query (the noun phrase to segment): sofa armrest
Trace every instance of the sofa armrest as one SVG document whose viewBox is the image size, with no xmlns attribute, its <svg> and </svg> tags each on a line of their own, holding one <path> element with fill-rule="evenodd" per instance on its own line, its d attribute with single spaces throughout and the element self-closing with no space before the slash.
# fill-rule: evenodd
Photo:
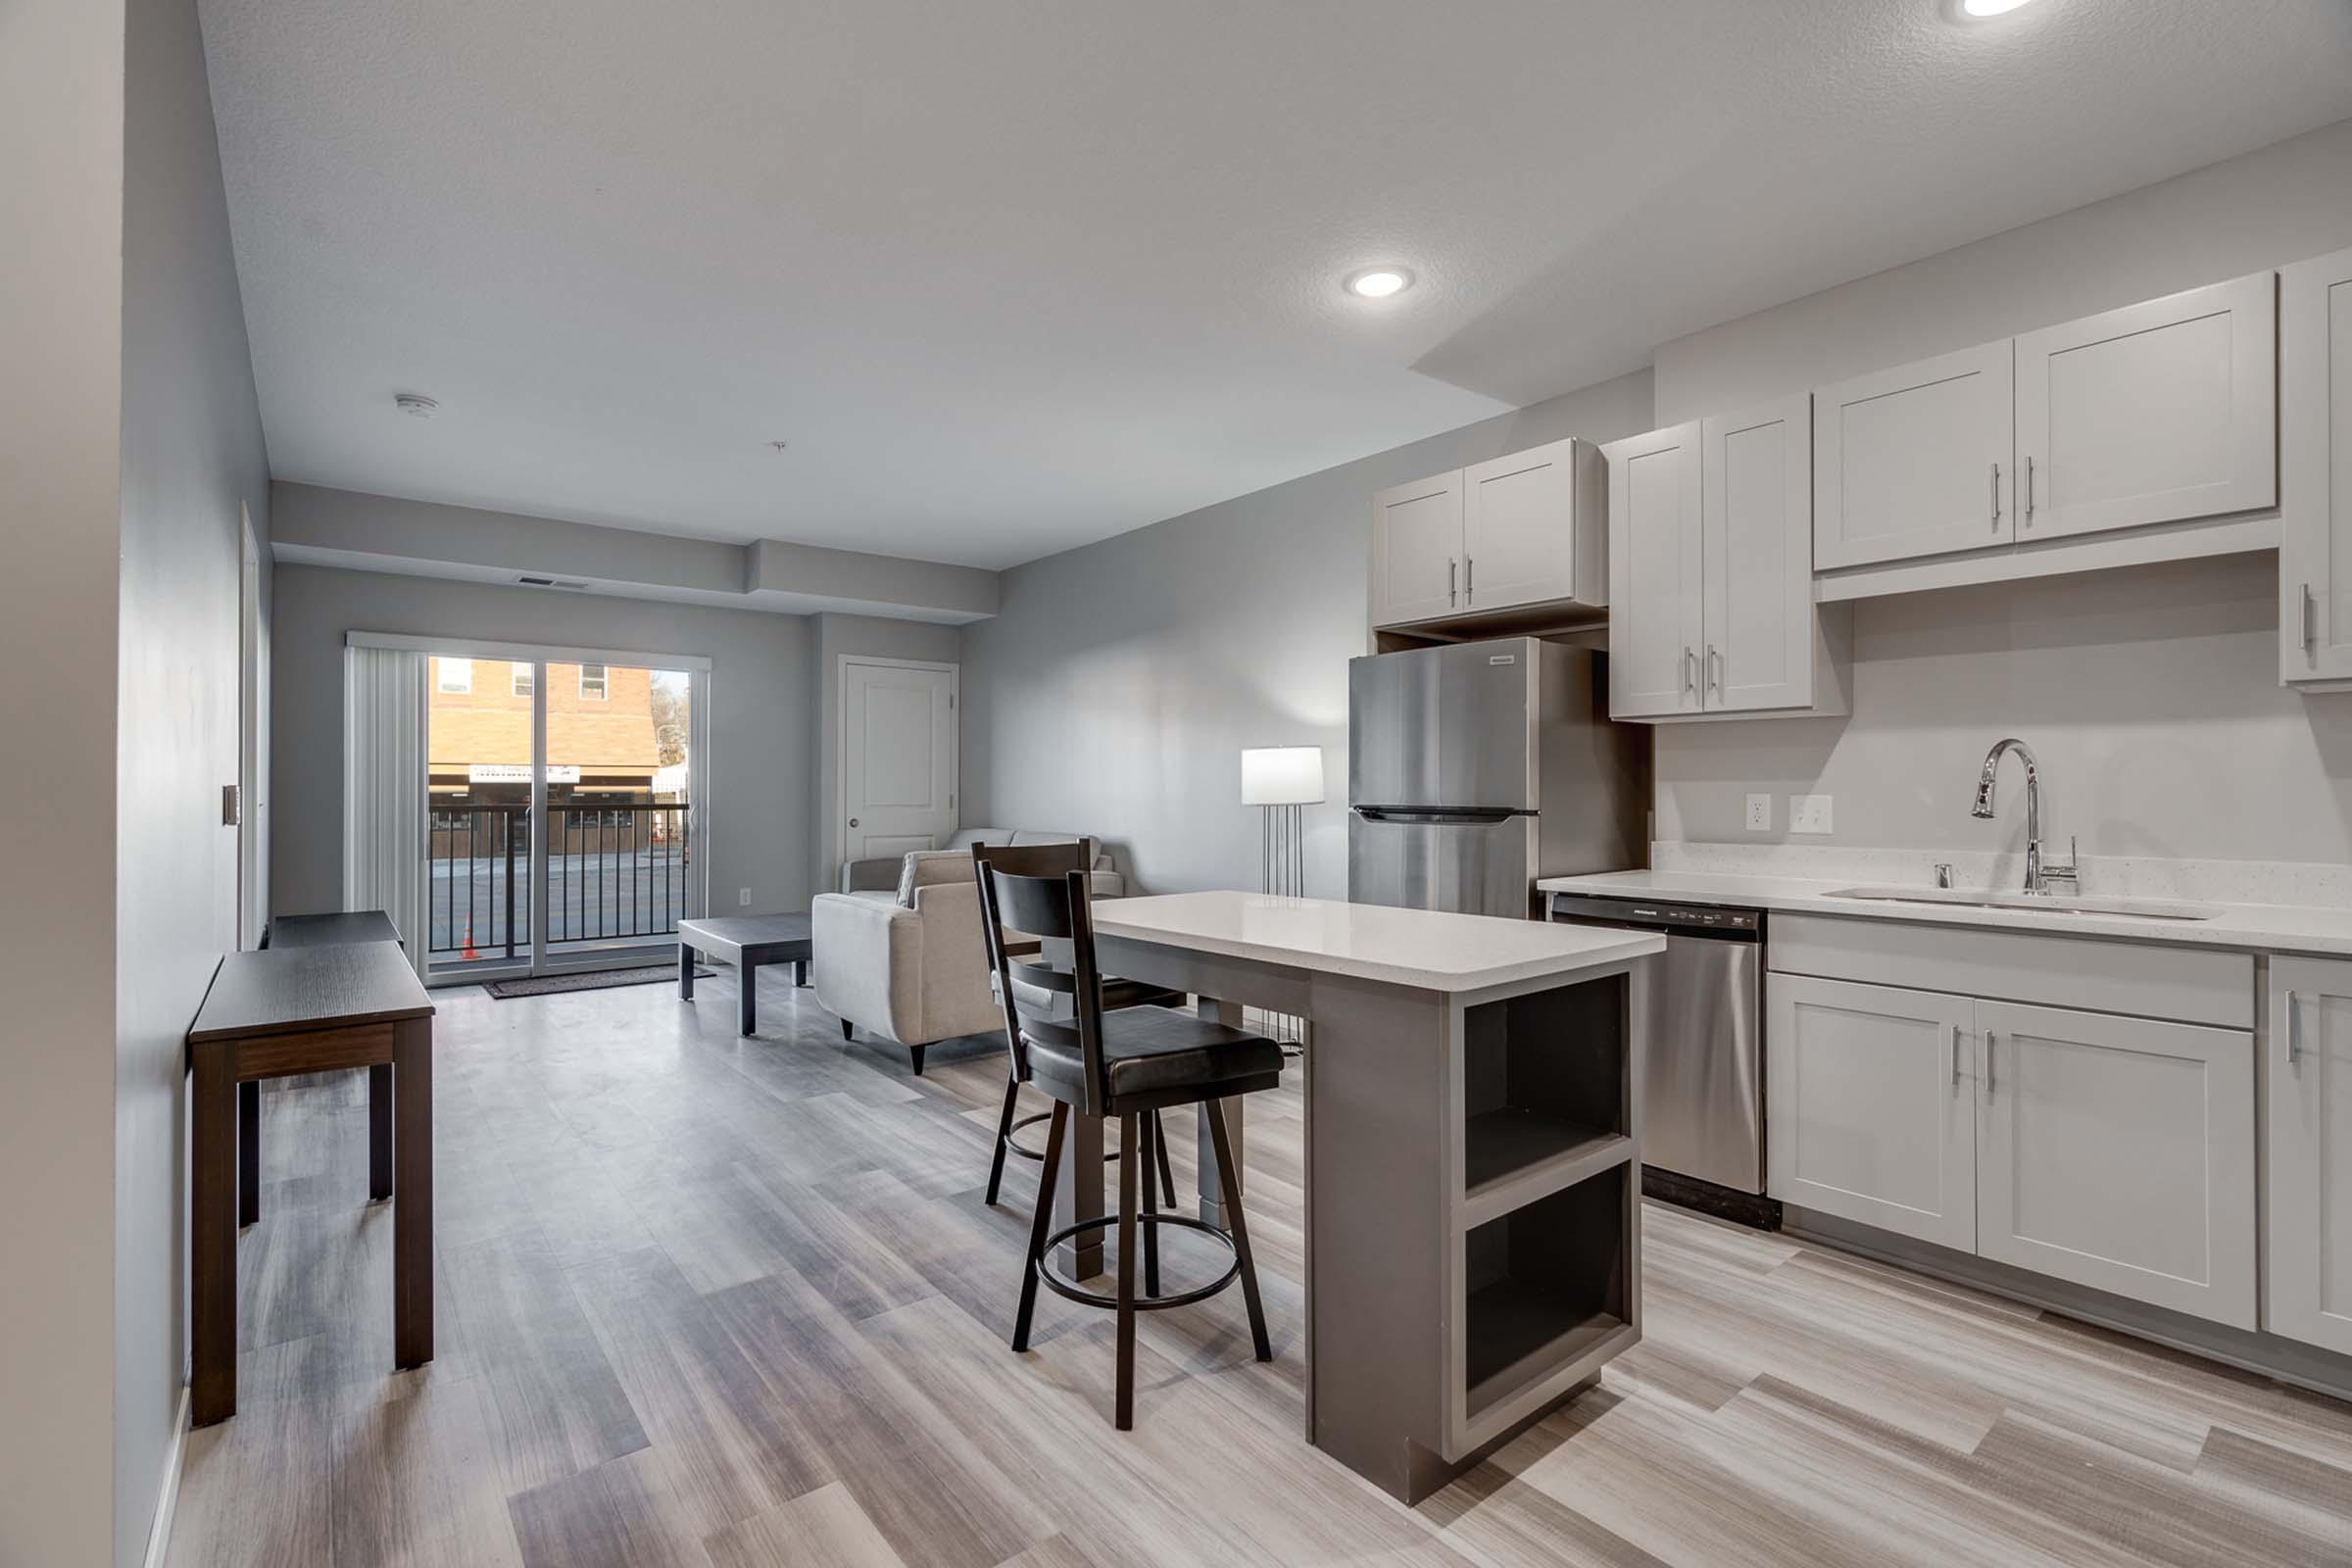
<svg viewBox="0 0 2352 1568">
<path fill-rule="evenodd" d="M 919 1029 L 919 1001 L 916 994 L 922 957 L 923 927 L 915 912 L 889 900 L 861 894 L 823 894 L 811 900 L 811 982 L 819 1004 L 843 1019 L 903 1041 Z"/>
<path fill-rule="evenodd" d="M 895 891 L 899 886 L 904 867 L 904 856 L 858 858 L 845 861 L 841 867 L 839 891 L 843 893 L 865 891 Z"/>
<path fill-rule="evenodd" d="M 1097 869 L 1089 872 L 1090 894 L 1094 899 L 1116 899 L 1125 896 L 1125 884 L 1123 876 L 1116 871 L 1105 869 Z"/>
</svg>

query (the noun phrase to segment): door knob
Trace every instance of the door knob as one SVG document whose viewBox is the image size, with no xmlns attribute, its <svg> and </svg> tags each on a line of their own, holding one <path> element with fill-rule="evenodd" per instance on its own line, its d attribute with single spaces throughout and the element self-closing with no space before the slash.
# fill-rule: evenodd
<svg viewBox="0 0 2352 1568">
<path fill-rule="evenodd" d="M 848 825 L 853 828 L 857 828 L 859 824 L 858 819 L 854 817 L 849 820 Z"/>
</svg>

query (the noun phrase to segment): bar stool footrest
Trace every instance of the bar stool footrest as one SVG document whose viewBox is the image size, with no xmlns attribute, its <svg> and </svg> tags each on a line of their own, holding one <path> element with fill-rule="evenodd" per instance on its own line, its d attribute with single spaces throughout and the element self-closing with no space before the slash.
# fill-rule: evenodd
<svg viewBox="0 0 2352 1568">
<path fill-rule="evenodd" d="M 1052 1111 L 1039 1111 L 1015 1118 L 1003 1140 L 1004 1148 L 1013 1154 L 1033 1162 L 1043 1163 L 1043 1152 L 1029 1148 L 1019 1143 L 1013 1135 L 1029 1126 L 1050 1121 Z M 1115 1162 L 1120 1151 L 1114 1146 L 1107 1149 L 1102 1157 L 1105 1163 Z"/>
<path fill-rule="evenodd" d="M 1211 1282 L 1183 1291 L 1151 1296 L 1139 1293 L 1131 1302 L 1136 1311 L 1161 1310 L 1198 1302 L 1220 1293 L 1240 1276 L 1241 1262 L 1229 1231 L 1194 1216 L 1165 1212 L 1139 1213 L 1134 1217 L 1138 1226 L 1159 1224 L 1172 1225 L 1204 1233 L 1219 1240 L 1233 1256 L 1223 1273 Z M 1036 1271 L 1040 1281 L 1056 1294 L 1081 1304 L 1115 1310 L 1119 1303 L 1114 1295 L 1085 1289 L 1058 1272 L 1054 1262 L 1054 1250 L 1080 1233 L 1116 1225 L 1120 1216 L 1113 1214 L 1083 1220 L 1054 1231 L 1046 1238 Z"/>
</svg>

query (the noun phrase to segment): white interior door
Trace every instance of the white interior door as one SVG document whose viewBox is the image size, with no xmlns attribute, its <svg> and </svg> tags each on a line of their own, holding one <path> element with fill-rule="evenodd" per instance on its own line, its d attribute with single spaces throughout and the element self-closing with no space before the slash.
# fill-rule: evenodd
<svg viewBox="0 0 2352 1568">
<path fill-rule="evenodd" d="M 1978 1250 L 1984 1257 L 2236 1327 L 2256 1325 L 2253 1065 L 2251 1037 L 2245 1032 L 1981 1000 L 1975 1009 L 1983 1050 Z"/>
<path fill-rule="evenodd" d="M 1707 418 L 1703 425 L 1704 644 L 1702 681 L 1708 709 L 1754 710 L 1810 707 L 1813 702 L 1813 607 L 1810 399 L 1801 393 L 1741 415 Z"/>
<path fill-rule="evenodd" d="M 2043 329 L 2016 338 L 2018 538 L 2025 541 L 2270 507 L 2278 502 L 2276 274 L 2267 271 Z"/>
<path fill-rule="evenodd" d="M 2270 966 L 2266 1293 L 2264 1326 L 2269 1332 L 2352 1355 L 2352 963 L 2278 956 Z"/>
<path fill-rule="evenodd" d="M 1813 394 L 1815 567 L 1827 569 L 2005 545 L 2015 538 L 2009 468 L 2014 448 L 2012 341 L 2006 340 L 1823 387 Z"/>
<path fill-rule="evenodd" d="M 841 669 L 842 841 L 847 858 L 885 857 L 935 847 L 956 830 L 958 758 L 956 703 L 958 668 L 955 665 L 845 658 Z"/>
</svg>

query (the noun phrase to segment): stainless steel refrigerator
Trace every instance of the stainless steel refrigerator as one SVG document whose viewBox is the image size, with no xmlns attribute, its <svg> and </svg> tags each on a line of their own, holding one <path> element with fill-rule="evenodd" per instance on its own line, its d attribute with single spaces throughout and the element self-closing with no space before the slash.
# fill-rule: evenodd
<svg viewBox="0 0 2352 1568">
<path fill-rule="evenodd" d="M 1634 868 L 1645 865 L 1650 796 L 1650 738 L 1646 728 L 1607 720 L 1605 654 L 1526 638 L 1505 638 L 1357 658 L 1349 662 L 1349 897 L 1352 902 L 1522 917 L 1538 914 L 1534 882 L 1540 877 Z"/>
</svg>

